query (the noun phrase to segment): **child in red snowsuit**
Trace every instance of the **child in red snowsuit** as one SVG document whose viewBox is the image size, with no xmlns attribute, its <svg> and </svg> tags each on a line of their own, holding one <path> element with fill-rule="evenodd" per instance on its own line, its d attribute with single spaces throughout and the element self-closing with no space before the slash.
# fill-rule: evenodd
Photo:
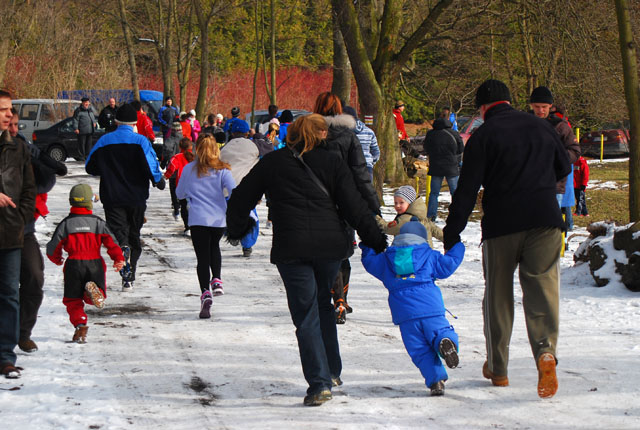
<svg viewBox="0 0 640 430">
<path fill-rule="evenodd" d="M 588 164 L 582 155 L 574 164 L 574 191 L 576 202 L 576 210 L 574 215 L 579 216 L 589 216 L 586 204 L 586 197 L 585 192 L 589 177 L 589 169 Z"/>
<path fill-rule="evenodd" d="M 179 144 L 180 152 L 171 158 L 164 176 L 170 180 L 170 190 L 173 198 L 179 201 L 180 213 L 184 226 L 184 235 L 188 234 L 189 231 L 187 199 L 179 200 L 175 194 L 175 189 L 176 189 L 184 167 L 189 163 L 195 159 L 192 150 L 192 144 L 189 139 L 183 138 Z"/>
<path fill-rule="evenodd" d="M 104 220 L 92 214 L 92 205 L 93 193 L 90 186 L 86 184 L 78 184 L 71 189 L 69 201 L 72 207 L 68 216 L 60 222 L 47 246 L 47 257 L 58 266 L 63 264 L 62 250 L 66 251 L 68 256 L 63 268 L 64 278 L 64 294 L 63 303 L 66 307 L 71 322 L 76 329 L 73 338 L 73 342 L 86 343 L 87 325 L 87 316 L 84 310 L 84 303 L 92 304 L 99 308 L 103 308 L 106 295 L 106 265 L 100 253 L 101 244 L 105 246 L 109 255 L 114 262 L 113 266 L 117 272 L 123 267 L 125 260 L 121 249 L 106 224 Z"/>
</svg>

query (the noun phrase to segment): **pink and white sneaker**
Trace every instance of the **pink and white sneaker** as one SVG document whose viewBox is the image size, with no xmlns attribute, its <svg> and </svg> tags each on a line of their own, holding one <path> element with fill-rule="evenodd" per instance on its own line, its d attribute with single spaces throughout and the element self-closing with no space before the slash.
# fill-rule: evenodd
<svg viewBox="0 0 640 430">
<path fill-rule="evenodd" d="M 210 288 L 214 297 L 223 295 L 224 293 L 222 282 L 223 281 L 218 278 L 213 278 L 210 284 Z"/>
</svg>

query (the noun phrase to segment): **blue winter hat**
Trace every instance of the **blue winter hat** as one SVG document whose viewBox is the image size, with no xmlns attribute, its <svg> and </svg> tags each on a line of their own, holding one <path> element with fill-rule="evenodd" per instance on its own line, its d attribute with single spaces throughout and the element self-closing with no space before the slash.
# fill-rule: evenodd
<svg viewBox="0 0 640 430">
<path fill-rule="evenodd" d="M 231 128 L 231 132 L 234 133 L 248 133 L 250 130 L 249 124 L 246 121 L 237 119 L 233 121 Z"/>
<path fill-rule="evenodd" d="M 427 239 L 427 232 L 425 227 L 418 221 L 413 221 L 413 220 L 404 224 L 400 229 L 400 234 L 411 234 L 419 236 L 426 241 Z"/>
</svg>

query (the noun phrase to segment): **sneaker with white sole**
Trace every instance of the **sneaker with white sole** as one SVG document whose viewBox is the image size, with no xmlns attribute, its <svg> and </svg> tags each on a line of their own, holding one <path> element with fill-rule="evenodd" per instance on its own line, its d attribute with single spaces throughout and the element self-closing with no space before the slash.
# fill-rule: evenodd
<svg viewBox="0 0 640 430">
<path fill-rule="evenodd" d="M 133 281 L 125 281 L 123 278 L 122 283 L 122 291 L 124 292 L 128 292 L 132 291 L 133 287 Z"/>
<path fill-rule="evenodd" d="M 103 309 L 105 304 L 105 299 L 104 295 L 102 291 L 95 282 L 90 281 L 85 284 L 85 290 L 88 295 L 91 299 L 93 305 L 99 309 Z"/>
<path fill-rule="evenodd" d="M 218 278 L 213 278 L 211 282 L 210 283 L 210 288 L 214 297 L 224 295 L 224 292 L 222 282 L 223 281 Z"/>
<path fill-rule="evenodd" d="M 207 290 L 207 291 L 203 292 L 201 296 L 201 308 L 199 316 L 199 318 L 203 319 L 207 319 L 211 317 L 210 309 L 212 305 L 212 297 L 211 292 Z"/>
</svg>

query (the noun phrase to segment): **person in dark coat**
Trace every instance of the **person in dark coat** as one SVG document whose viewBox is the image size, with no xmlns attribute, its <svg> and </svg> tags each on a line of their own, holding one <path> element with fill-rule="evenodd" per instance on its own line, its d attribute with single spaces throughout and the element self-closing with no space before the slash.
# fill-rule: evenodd
<svg viewBox="0 0 640 430">
<path fill-rule="evenodd" d="M 165 100 L 165 105 L 161 107 L 158 113 L 157 119 L 161 126 L 163 138 L 168 138 L 171 134 L 172 124 L 175 119 L 175 117 L 179 115 L 177 108 L 173 105 L 173 101 L 172 97 L 168 96 Z"/>
<path fill-rule="evenodd" d="M 27 142 L 26 138 L 18 131 L 19 116 L 16 109 L 12 108 L 13 115 L 9 128 L 10 135 L 14 139 L 19 139 L 26 143 L 31 153 L 31 164 L 33 169 L 36 186 L 35 210 L 32 219 L 25 225 L 24 236 L 24 242 L 21 256 L 20 271 L 20 332 L 18 346 L 24 352 L 31 353 L 38 350 L 38 346 L 31 338 L 32 331 L 36 323 L 39 309 L 43 300 L 44 270 L 44 260 L 35 234 L 37 217 L 45 217 L 49 212 L 46 204 L 47 200 L 47 193 L 54 187 L 56 180 L 56 175 L 64 176 L 67 172 L 66 165 L 51 158 L 46 152 L 40 151 L 36 145 Z"/>
<path fill-rule="evenodd" d="M 19 340 L 19 295 L 20 261 L 24 238 L 24 227 L 33 216 L 35 206 L 36 188 L 28 147 L 23 141 L 12 139 L 8 129 L 13 115 L 11 111 L 11 94 L 0 89 L 0 374 L 9 379 L 19 378 L 21 368 L 15 366 L 17 357 L 14 350 Z"/>
<path fill-rule="evenodd" d="M 555 194 L 556 182 L 572 171 L 567 153 L 557 133 L 550 123 L 527 113 L 515 110 L 510 104 L 511 96 L 505 84 L 496 80 L 487 80 L 476 91 L 476 105 L 485 121 L 474 133 L 466 144 L 462 169 L 443 233 L 445 250 L 449 250 L 457 243 L 476 204 L 479 188 L 483 187 L 482 207 L 483 211 L 482 224 L 483 269 L 486 286 L 483 303 L 484 333 L 486 338 L 487 358 L 481 373 L 496 386 L 508 386 L 509 344 L 513 327 L 514 301 L 513 282 L 514 272 L 518 266 L 520 283 L 523 293 L 523 305 L 530 344 L 539 371 L 538 394 L 542 398 L 554 396 L 558 387 L 556 372 L 556 353 L 559 325 L 559 257 L 562 244 L 561 231 L 563 222 Z"/>
<path fill-rule="evenodd" d="M 461 155 L 464 149 L 464 145 L 461 137 L 457 131 L 452 130 L 452 124 L 447 118 L 437 118 L 433 124 L 433 129 L 427 133 L 424 142 L 424 151 L 428 155 L 429 163 L 429 169 L 428 173 L 431 177 L 431 189 L 428 202 L 427 218 L 434 222 L 437 216 L 438 199 L 443 179 L 446 179 L 452 197 L 457 186 L 461 161 Z"/>
<path fill-rule="evenodd" d="M 347 114 L 343 114 L 342 103 L 336 95 L 329 92 L 324 92 L 317 97 L 314 108 L 314 112 L 323 115 L 329 128 L 325 146 L 345 161 L 349 168 L 358 189 L 362 197 L 367 203 L 372 215 L 381 215 L 380 204 L 369 174 L 362 146 L 355 132 L 356 124 L 355 118 Z M 348 258 L 342 264 L 333 289 L 334 303 L 337 321 L 342 324 L 346 321 L 346 313 L 352 313 L 352 308 L 347 301 L 351 268 Z"/>
<path fill-rule="evenodd" d="M 117 127 L 115 120 L 116 113 L 117 109 L 116 102 L 115 98 L 111 97 L 109 100 L 109 104 L 104 107 L 101 111 L 98 118 L 98 123 L 101 127 L 105 129 L 107 133 L 114 131 Z"/>
<path fill-rule="evenodd" d="M 86 158 L 92 149 L 92 136 L 97 126 L 97 122 L 93 111 L 90 107 L 90 102 L 89 98 L 83 97 L 81 100 L 81 105 L 75 109 L 73 116 L 73 126 L 74 130 L 77 135 L 78 150 L 83 160 Z"/>
<path fill-rule="evenodd" d="M 264 194 L 268 192 L 273 226 L 273 238 L 270 261 L 277 266 L 285 287 L 289 307 L 296 332 L 304 376 L 309 385 L 304 402 L 307 406 L 318 405 L 331 399 L 331 385 L 339 385 L 342 366 L 339 350 L 335 317 L 331 301 L 330 290 L 341 262 L 353 253 L 352 237 L 345 231 L 343 219 L 356 229 L 364 244 L 381 253 L 386 247 L 386 237 L 378 228 L 371 212 L 355 186 L 352 175 L 345 163 L 322 142 L 327 132 L 327 124 L 321 116 L 313 114 L 299 118 L 290 126 L 286 148 L 266 154 L 233 191 L 228 203 L 227 214 L 227 235 L 231 242 L 238 242 L 255 224 L 249 214 Z"/>
</svg>

